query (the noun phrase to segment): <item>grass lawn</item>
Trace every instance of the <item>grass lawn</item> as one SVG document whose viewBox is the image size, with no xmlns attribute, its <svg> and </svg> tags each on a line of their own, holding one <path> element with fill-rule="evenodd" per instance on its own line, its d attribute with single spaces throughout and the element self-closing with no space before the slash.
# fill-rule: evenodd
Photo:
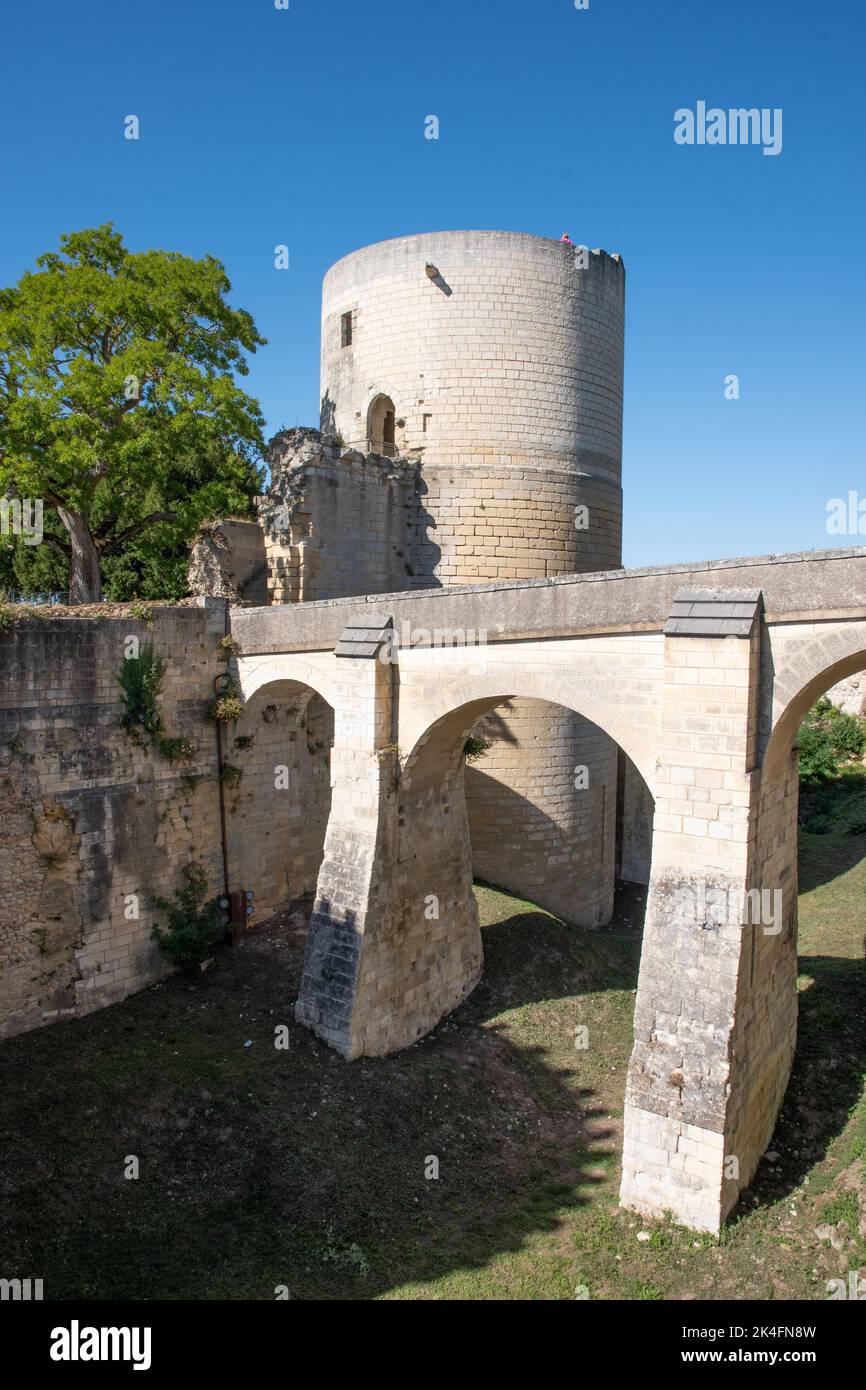
<svg viewBox="0 0 866 1390">
<path fill-rule="evenodd" d="M 826 1281 L 866 1265 L 866 963 L 866 835 L 802 834 L 800 1038 L 794 1074 L 771 1152 L 719 1241 L 617 1210 L 623 1096 L 640 947 L 641 891 L 624 890 L 611 928 L 596 933 L 564 925 L 527 902 L 479 886 L 486 955 L 485 978 L 468 1001 L 428 1038 L 395 1057 L 346 1063 L 292 1020 L 305 934 L 288 914 L 269 920 L 203 975 L 172 980 L 85 1019 L 61 1024 L 0 1043 L 0 1252 L 3 1273 L 44 1279 L 45 1299 L 271 1299 L 282 1284 L 293 1299 L 571 1299 L 581 1286 L 600 1299 L 824 1298 Z M 289 1050 L 274 1048 L 274 1029 L 289 1026 Z M 137 1181 L 123 1176 L 130 1155 L 140 1160 Z M 589 1048 L 575 1050 L 577 1027 L 588 1028 Z M 439 1159 L 439 1180 L 424 1178 L 430 1156 Z"/>
</svg>

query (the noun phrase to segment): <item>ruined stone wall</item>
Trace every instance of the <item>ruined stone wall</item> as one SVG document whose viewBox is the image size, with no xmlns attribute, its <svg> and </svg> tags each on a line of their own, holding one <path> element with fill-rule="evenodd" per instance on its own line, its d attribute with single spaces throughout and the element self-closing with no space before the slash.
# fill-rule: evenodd
<svg viewBox="0 0 866 1390">
<path fill-rule="evenodd" d="M 204 526 L 191 548 L 187 578 L 190 592 L 193 596 L 223 598 L 233 603 L 261 606 L 268 602 L 268 565 L 262 528 L 256 520 L 229 518 Z"/>
<path fill-rule="evenodd" d="M 838 683 L 827 691 L 827 698 L 845 713 L 861 718 L 866 714 L 866 674 L 858 673 Z"/>
<path fill-rule="evenodd" d="M 4 812 L 0 825 L 0 1036 L 111 1003 L 159 978 L 165 969 L 150 933 L 159 916 L 151 897 L 171 895 L 191 859 L 204 864 L 213 894 L 223 891 L 215 726 L 205 715 L 216 675 L 227 670 L 217 647 L 225 631 L 224 605 L 152 608 L 149 621 L 120 610 L 113 617 L 44 617 L 18 623 L 0 635 L 0 795 Z M 329 801 L 330 710 L 317 696 L 276 688 L 262 693 L 225 732 L 226 761 L 244 774 L 225 786 L 231 886 L 254 890 L 258 919 L 315 886 Z M 170 761 L 150 744 L 136 744 L 121 727 L 119 675 L 129 637 L 151 643 L 166 662 L 160 709 L 167 735 L 190 740 L 193 752 L 185 761 Z M 275 788 L 275 767 L 286 766 L 285 788 Z"/>
<path fill-rule="evenodd" d="M 419 503 L 418 464 L 410 461 L 346 448 L 308 428 L 285 431 L 272 441 L 269 456 L 272 478 L 267 497 L 261 501 L 260 514 L 267 564 L 269 602 L 286 603 L 410 589 L 415 574 Z"/>
</svg>

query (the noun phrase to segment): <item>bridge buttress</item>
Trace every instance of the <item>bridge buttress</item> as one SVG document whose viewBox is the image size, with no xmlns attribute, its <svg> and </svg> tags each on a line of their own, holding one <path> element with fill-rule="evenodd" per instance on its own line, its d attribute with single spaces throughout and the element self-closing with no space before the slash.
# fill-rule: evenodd
<svg viewBox="0 0 866 1390">
<path fill-rule="evenodd" d="M 667 1211 L 693 1228 L 717 1232 L 768 1142 L 781 1097 L 743 1122 L 739 1073 L 748 1065 L 759 1072 L 765 1063 L 779 1074 L 767 1087 L 774 1098 L 784 1064 L 775 1036 L 760 1033 L 751 1004 L 756 959 L 778 952 L 774 897 L 766 899 L 758 831 L 761 781 L 756 762 L 762 620 L 760 592 L 683 591 L 665 630 L 662 732 L 657 775 L 653 860 L 635 1017 L 635 1040 L 627 1082 L 621 1199 L 624 1205 L 657 1217 Z M 742 1051 L 747 1034 L 751 1057 L 747 1064 Z M 797 1012 L 794 993 L 786 1008 Z"/>
<path fill-rule="evenodd" d="M 346 631 L 336 651 L 345 688 L 337 705 L 332 766 L 332 802 L 296 1017 L 348 1058 L 389 1054 L 414 1043 L 460 1003 L 481 978 L 482 954 L 478 912 L 472 888 L 472 863 L 463 787 L 462 744 L 430 759 L 414 778 L 401 776 L 400 751 L 396 745 L 397 662 L 384 630 L 378 643 L 371 629 L 360 637 L 358 629 Z M 467 735 L 475 712 L 468 715 Z"/>
</svg>

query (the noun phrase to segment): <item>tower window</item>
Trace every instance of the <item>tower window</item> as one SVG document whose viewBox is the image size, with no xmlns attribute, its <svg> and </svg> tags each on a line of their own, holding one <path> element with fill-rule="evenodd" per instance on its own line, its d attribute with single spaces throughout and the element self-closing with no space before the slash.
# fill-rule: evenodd
<svg viewBox="0 0 866 1390">
<path fill-rule="evenodd" d="M 341 346 L 344 348 L 351 346 L 353 339 L 353 314 L 351 310 L 342 315 L 341 320 Z"/>
</svg>

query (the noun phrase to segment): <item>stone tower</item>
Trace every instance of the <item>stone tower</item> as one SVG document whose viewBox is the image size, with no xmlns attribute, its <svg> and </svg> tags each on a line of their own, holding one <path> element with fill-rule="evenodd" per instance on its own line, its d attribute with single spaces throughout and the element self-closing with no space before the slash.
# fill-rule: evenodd
<svg viewBox="0 0 866 1390">
<path fill-rule="evenodd" d="M 410 576 L 402 587 L 472 584 L 615 568 L 621 565 L 621 437 L 625 271 L 619 257 L 524 234 L 489 231 L 459 231 L 404 237 L 364 248 L 331 266 L 324 280 L 322 320 L 322 431 L 363 452 L 421 459 L 421 505 Z M 559 707 L 519 698 L 498 709 L 485 725 L 495 747 L 465 777 L 476 874 L 526 896 L 571 920 L 594 926 L 607 920 L 612 909 L 617 795 L 617 748 L 595 726 Z M 588 788 L 576 790 L 580 766 L 588 769 Z"/>
</svg>

